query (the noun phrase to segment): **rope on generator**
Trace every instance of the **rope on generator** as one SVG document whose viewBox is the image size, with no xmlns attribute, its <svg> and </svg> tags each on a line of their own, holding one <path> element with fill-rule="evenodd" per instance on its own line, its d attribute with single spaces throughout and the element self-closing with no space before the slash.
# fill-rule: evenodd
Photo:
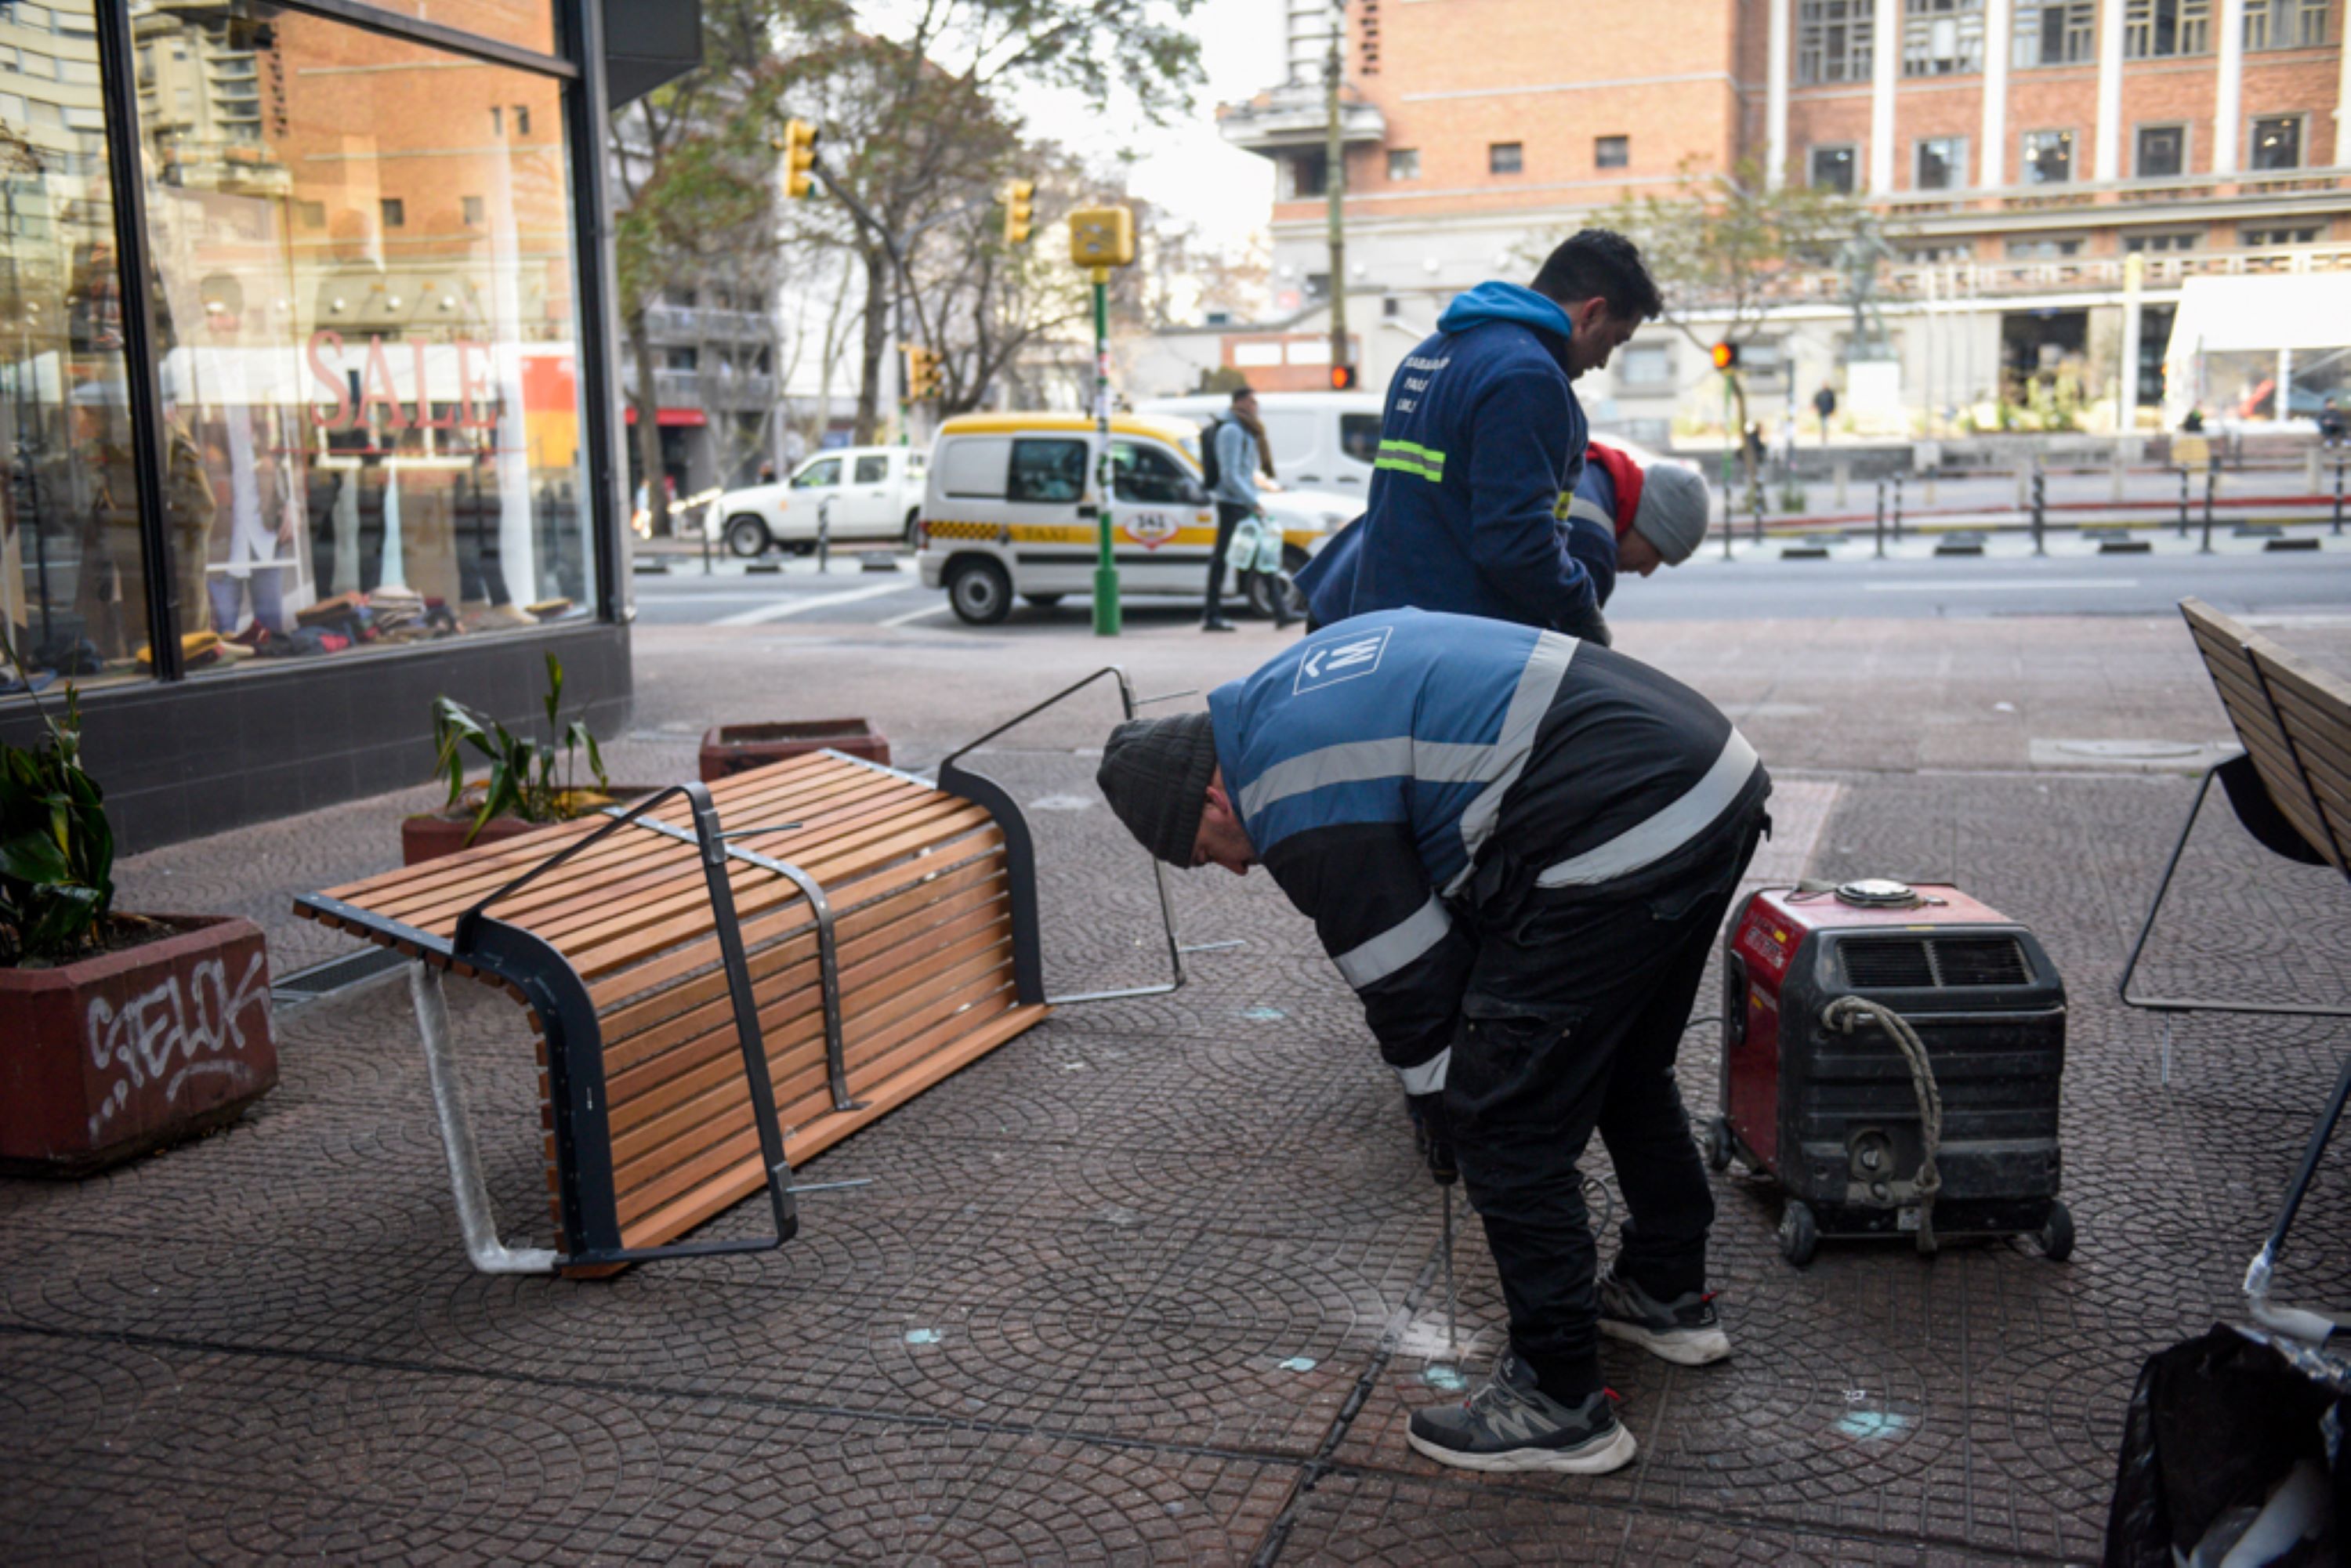
<svg viewBox="0 0 2351 1568">
<path fill-rule="evenodd" d="M 1918 1252 L 1932 1255 L 1938 1249 L 1933 1228 L 1934 1201 L 1940 1184 L 1937 1162 L 1942 1122 L 1941 1098 L 1927 1048 L 1912 1026 L 1898 1013 L 1855 996 L 1836 998 L 1823 1010 L 1822 1020 L 1826 1029 L 1848 1036 L 1871 1024 L 1886 1033 L 1907 1061 L 1920 1113 L 1922 1154 L 1913 1185 L 1919 1199 Z"/>
</svg>

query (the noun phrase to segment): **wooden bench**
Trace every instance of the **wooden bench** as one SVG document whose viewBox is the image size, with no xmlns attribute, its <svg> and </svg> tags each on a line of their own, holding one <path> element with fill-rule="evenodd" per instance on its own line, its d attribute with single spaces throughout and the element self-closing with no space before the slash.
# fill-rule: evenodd
<svg viewBox="0 0 2351 1568">
<path fill-rule="evenodd" d="M 2179 607 L 2244 752 L 2207 770 L 2117 986 L 2124 1003 L 2165 1016 L 2167 1080 L 2170 1021 L 2177 1015 L 2204 1012 L 2336 1019 L 2351 1018 L 2351 1009 L 2285 1002 L 2132 995 L 2130 985 L 2214 779 L 2220 781 L 2241 826 L 2263 847 L 2299 864 L 2331 866 L 2351 887 L 2351 684 L 2299 660 L 2280 645 L 2191 598 Z M 2249 1269 L 2245 1287 L 2257 1320 L 2287 1333 L 2322 1339 L 2337 1326 L 2332 1319 L 2269 1306 L 2265 1297 L 2276 1258 L 2351 1093 L 2351 1052 L 2347 1052 L 2328 1105 L 2313 1131 L 2300 1169 L 2269 1238 Z"/>
<path fill-rule="evenodd" d="M 708 784 L 680 785 L 629 810 L 559 826 L 297 900 L 299 914 L 405 953 L 468 1254 L 485 1270 L 601 1275 L 646 1259 L 775 1247 L 796 1229 L 789 1169 L 1029 1028 L 1044 1016 L 1031 841 L 1016 805 L 992 783 L 947 766 L 939 786 L 839 753 L 820 753 Z M 445 972 L 496 987 L 528 1007 L 538 1039 L 548 1185 L 560 1249 L 507 1249 L 497 1237 L 451 1050 L 441 977 Z M 677 1239 L 764 1187 L 774 1213 L 771 1237 L 680 1243 Z"/>
</svg>

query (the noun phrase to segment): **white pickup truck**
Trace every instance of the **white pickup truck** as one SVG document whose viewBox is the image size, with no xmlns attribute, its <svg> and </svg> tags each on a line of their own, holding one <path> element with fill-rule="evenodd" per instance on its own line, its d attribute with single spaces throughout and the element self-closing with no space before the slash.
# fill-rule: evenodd
<svg viewBox="0 0 2351 1568">
<path fill-rule="evenodd" d="M 816 549 L 820 519 L 828 520 L 830 544 L 882 540 L 913 545 L 925 484 L 926 449 L 900 446 L 827 448 L 809 456 L 785 481 L 726 492 L 716 501 L 711 513 L 730 553 L 749 559 L 778 546 L 803 555 Z"/>
</svg>

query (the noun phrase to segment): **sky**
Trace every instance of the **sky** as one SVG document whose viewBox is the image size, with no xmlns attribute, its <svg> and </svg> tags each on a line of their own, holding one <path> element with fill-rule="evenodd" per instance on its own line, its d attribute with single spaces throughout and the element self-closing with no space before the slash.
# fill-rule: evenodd
<svg viewBox="0 0 2351 1568">
<path fill-rule="evenodd" d="M 1194 116 L 1164 128 L 1152 128 L 1139 115 L 1098 112 L 1075 97 L 1055 97 L 1029 105 L 1030 132 L 1092 154 L 1124 144 L 1138 155 L 1129 175 L 1133 194 L 1170 211 L 1222 248 L 1237 248 L 1269 225 L 1273 187 L 1272 162 L 1228 145 L 1217 132 L 1213 111 L 1219 101 L 1239 101 L 1280 80 L 1283 70 L 1282 6 L 1261 0 L 1205 0 L 1191 17 L 1201 41 L 1206 82 L 1196 95 Z"/>
</svg>

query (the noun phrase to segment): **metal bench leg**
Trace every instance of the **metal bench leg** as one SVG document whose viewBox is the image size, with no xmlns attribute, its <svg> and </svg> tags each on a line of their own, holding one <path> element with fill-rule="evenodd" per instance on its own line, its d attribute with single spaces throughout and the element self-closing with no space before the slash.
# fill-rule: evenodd
<svg viewBox="0 0 2351 1568">
<path fill-rule="evenodd" d="M 2252 1317 L 2265 1326 L 2292 1336 L 2322 1342 L 2343 1326 L 2335 1319 L 2302 1309 L 2273 1307 L 2267 1300 L 2270 1282 L 2279 1254 L 2326 1148 L 2351 1100 L 2351 1055 L 2346 1053 L 2328 1106 L 2314 1128 L 2298 1171 L 2272 1232 L 2248 1269 L 2244 1285 Z"/>
<path fill-rule="evenodd" d="M 557 1264 L 557 1252 L 543 1248 L 509 1249 L 498 1239 L 494 1213 L 482 1174 L 478 1152 L 458 1075 L 440 971 L 419 961 L 410 966 L 410 984 L 439 1125 L 449 1166 L 455 1207 L 469 1258 L 477 1270 L 491 1274 L 551 1273 Z"/>
</svg>

